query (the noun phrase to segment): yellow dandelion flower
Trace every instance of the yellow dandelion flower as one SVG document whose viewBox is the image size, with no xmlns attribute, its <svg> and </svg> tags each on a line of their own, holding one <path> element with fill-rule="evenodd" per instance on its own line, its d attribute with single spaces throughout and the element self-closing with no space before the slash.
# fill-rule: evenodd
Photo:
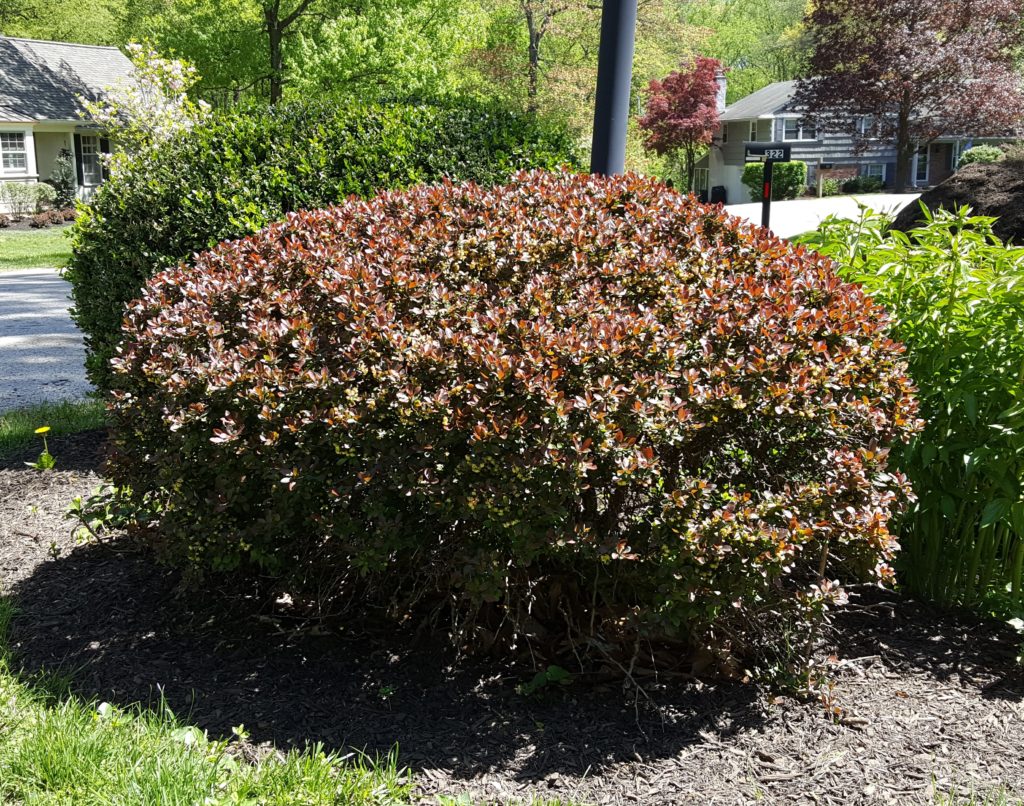
<svg viewBox="0 0 1024 806">
<path fill-rule="evenodd" d="M 45 434 L 49 432 L 51 427 L 47 426 L 42 426 L 44 427 L 37 428 L 35 431 L 36 434 Z"/>
</svg>

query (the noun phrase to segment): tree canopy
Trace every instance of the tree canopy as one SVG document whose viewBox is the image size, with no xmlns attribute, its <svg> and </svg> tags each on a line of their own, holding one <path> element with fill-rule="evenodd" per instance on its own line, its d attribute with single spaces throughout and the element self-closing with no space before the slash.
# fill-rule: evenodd
<svg viewBox="0 0 1024 806">
<path fill-rule="evenodd" d="M 662 80 L 652 80 L 648 88 L 646 112 L 639 120 L 639 126 L 645 132 L 644 146 L 660 155 L 672 155 L 682 152 L 685 162 L 687 188 L 692 190 L 696 155 L 699 149 L 711 144 L 719 125 L 717 78 L 721 71 L 721 63 L 715 59 L 699 56 L 689 64 L 683 64 L 681 70 L 672 72 Z"/>
</svg>

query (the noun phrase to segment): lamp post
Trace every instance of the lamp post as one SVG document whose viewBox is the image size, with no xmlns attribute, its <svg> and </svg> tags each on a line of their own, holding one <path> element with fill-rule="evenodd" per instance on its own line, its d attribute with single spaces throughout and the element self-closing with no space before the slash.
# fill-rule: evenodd
<svg viewBox="0 0 1024 806">
<path fill-rule="evenodd" d="M 625 165 L 625 153 L 637 15 L 638 0 L 603 0 L 591 165 L 591 173 L 605 175 L 623 173 Z"/>
</svg>

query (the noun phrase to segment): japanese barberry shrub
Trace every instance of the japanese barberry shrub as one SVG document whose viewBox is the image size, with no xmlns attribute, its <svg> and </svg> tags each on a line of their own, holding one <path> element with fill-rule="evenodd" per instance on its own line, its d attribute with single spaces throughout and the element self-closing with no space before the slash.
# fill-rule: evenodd
<svg viewBox="0 0 1024 806">
<path fill-rule="evenodd" d="M 224 240 L 251 234 L 292 211 L 325 207 L 358 196 L 450 178 L 493 184 L 507 181 L 516 170 L 577 164 L 577 148 L 569 135 L 530 116 L 462 101 L 453 105 L 388 105 L 296 103 L 215 113 L 198 125 L 137 154 L 129 164 L 123 161 L 80 215 L 73 229 L 73 255 L 65 275 L 72 285 L 73 317 L 86 338 L 88 378 L 102 390 L 109 384 L 109 359 L 114 355 L 126 304 L 137 296 L 148 277 Z"/>
<path fill-rule="evenodd" d="M 152 278 L 128 311 L 122 353 L 114 362 L 112 473 L 139 503 L 158 510 L 163 554 L 198 574 L 241 572 L 276 576 L 287 590 L 360 591 L 357 598 L 454 602 L 465 628 L 459 635 L 511 647 L 514 633 L 557 654 L 573 643 L 581 655 L 655 636 L 734 658 L 767 652 L 770 632 L 794 613 L 834 598 L 836 578 L 887 579 L 895 545 L 886 525 L 905 495 L 904 480 L 886 468 L 888 446 L 916 429 L 915 398 L 884 313 L 858 287 L 838 280 L 832 262 L 635 174 L 610 179 L 537 170 L 491 190 L 469 183 L 422 187 L 290 216 L 250 237 L 227 243 Z"/>
</svg>

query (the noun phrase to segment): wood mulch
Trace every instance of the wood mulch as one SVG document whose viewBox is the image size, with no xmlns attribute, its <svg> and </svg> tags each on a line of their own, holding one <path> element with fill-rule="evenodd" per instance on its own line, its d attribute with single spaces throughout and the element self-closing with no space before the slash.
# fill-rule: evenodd
<svg viewBox="0 0 1024 806">
<path fill-rule="evenodd" d="M 361 623 L 310 625 L 209 593 L 183 591 L 175 574 L 155 564 L 144 548 L 122 539 L 108 545 L 77 545 L 62 514 L 69 500 L 100 485 L 101 433 L 52 440 L 59 469 L 43 474 L 19 464 L 30 455 L 0 462 L 0 582 L 19 602 L 13 642 L 16 661 L 28 675 L 42 669 L 66 671 L 80 695 L 124 704 L 165 700 L 178 715 L 219 735 L 244 722 L 255 743 L 273 742 L 279 747 L 319 742 L 329 749 L 385 752 L 398 744 L 401 762 L 415 774 L 423 804 L 436 802 L 438 794 L 468 794 L 479 803 L 520 802 L 535 796 L 598 804 L 934 804 L 937 793 L 1024 796 L 1024 676 L 1015 661 L 1017 636 L 1000 625 L 942 613 L 885 592 L 862 591 L 838 618 L 821 659 L 835 674 L 831 698 L 841 717 L 831 718 L 823 704 L 775 696 L 756 687 L 722 683 L 651 685 L 648 698 L 617 688 L 570 687 L 528 698 L 515 692 L 522 675 L 501 666 L 454 660 L 440 642 Z"/>
</svg>

